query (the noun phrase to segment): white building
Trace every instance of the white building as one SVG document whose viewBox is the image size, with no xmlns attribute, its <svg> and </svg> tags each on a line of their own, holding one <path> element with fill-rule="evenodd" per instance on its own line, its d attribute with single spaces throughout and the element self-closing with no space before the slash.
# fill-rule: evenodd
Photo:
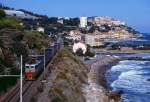
<svg viewBox="0 0 150 102">
<path fill-rule="evenodd" d="M 64 22 L 63 23 L 63 18 L 61 18 L 57 20 L 57 23 L 63 24 Z"/>
<path fill-rule="evenodd" d="M 81 39 L 81 35 L 71 35 L 73 36 L 68 35 L 70 36 L 65 36 L 66 39 L 72 40 L 76 41 L 74 40 L 80 41 Z"/>
<path fill-rule="evenodd" d="M 124 23 L 118 20 L 112 18 L 108 16 L 99 16 L 95 17 L 95 18 L 93 23 L 97 25 L 98 26 L 106 24 L 111 25 L 124 25 Z"/>
<path fill-rule="evenodd" d="M 20 16 L 25 16 L 25 13 L 21 11 L 13 10 L 4 10 L 6 14 L 6 15 L 11 16 L 17 16 L 22 17 Z"/>
<path fill-rule="evenodd" d="M 74 43 L 73 48 L 73 52 L 76 53 L 78 49 L 82 49 L 84 55 L 85 54 L 87 50 L 87 46 L 83 43 L 79 42 L 78 43 Z"/>
<path fill-rule="evenodd" d="M 44 28 L 43 27 L 39 27 L 38 26 L 37 31 L 40 32 L 44 33 Z"/>
<path fill-rule="evenodd" d="M 80 17 L 80 27 L 85 28 L 87 25 L 87 17 Z"/>
<path fill-rule="evenodd" d="M 29 19 L 38 19 L 38 17 L 34 16 L 30 15 L 32 14 L 24 13 L 23 11 L 15 10 L 4 10 L 7 16 L 16 16 L 16 17 L 24 19 L 24 18 Z"/>
</svg>

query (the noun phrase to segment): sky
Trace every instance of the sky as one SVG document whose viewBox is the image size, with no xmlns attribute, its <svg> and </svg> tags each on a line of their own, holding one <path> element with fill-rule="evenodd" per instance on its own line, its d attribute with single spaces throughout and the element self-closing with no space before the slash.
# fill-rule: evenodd
<svg viewBox="0 0 150 102">
<path fill-rule="evenodd" d="M 89 16 L 110 16 L 116 19 L 118 19 L 125 22 L 130 26 L 141 32 L 146 33 L 150 33 L 150 0 L 0 0 L 0 3 L 4 4 L 4 5 L 18 9 L 23 9 L 31 11 L 37 13 L 46 15 L 50 17 L 70 17 Z"/>
</svg>

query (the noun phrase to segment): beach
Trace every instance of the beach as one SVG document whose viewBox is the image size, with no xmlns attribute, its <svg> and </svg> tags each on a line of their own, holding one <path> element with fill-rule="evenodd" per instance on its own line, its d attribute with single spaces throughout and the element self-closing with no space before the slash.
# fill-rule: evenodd
<svg viewBox="0 0 150 102">
<path fill-rule="evenodd" d="M 120 93 L 116 92 L 114 92 L 110 91 L 107 85 L 107 82 L 105 76 L 106 71 L 111 68 L 111 66 L 115 65 L 120 59 L 109 56 L 110 57 L 104 57 L 97 61 L 92 64 L 91 63 L 91 68 L 89 73 L 88 74 L 88 85 L 85 85 L 83 88 L 84 94 L 85 92 L 86 102 L 117 102 L 119 101 L 121 96 Z"/>
</svg>

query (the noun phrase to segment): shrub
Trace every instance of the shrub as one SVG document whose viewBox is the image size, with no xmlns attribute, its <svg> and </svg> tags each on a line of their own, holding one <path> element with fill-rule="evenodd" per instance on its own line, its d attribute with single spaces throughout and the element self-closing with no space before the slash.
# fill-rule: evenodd
<svg viewBox="0 0 150 102">
<path fill-rule="evenodd" d="M 60 98 L 58 97 L 54 97 L 56 98 L 53 98 L 51 102 L 62 102 Z"/>
<path fill-rule="evenodd" d="M 20 22 L 17 18 L 13 17 L 5 17 L 5 19 L 0 19 L 0 28 L 4 28 L 2 29 L 6 28 L 19 29 L 21 29 Z"/>
<path fill-rule="evenodd" d="M 76 52 L 77 55 L 79 56 L 83 56 L 83 51 L 80 47 Z"/>
<path fill-rule="evenodd" d="M 0 9 L 0 19 L 4 18 L 6 15 L 3 9 Z"/>
</svg>

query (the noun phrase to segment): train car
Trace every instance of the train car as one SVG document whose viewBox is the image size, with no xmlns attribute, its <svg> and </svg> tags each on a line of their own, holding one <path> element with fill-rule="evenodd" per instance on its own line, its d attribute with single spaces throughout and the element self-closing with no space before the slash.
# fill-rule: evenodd
<svg viewBox="0 0 150 102">
<path fill-rule="evenodd" d="M 60 45 L 59 43 L 55 43 L 54 45 L 54 49 L 55 55 L 58 50 Z"/>
<path fill-rule="evenodd" d="M 32 59 L 25 64 L 25 72 L 26 80 L 35 80 L 38 75 L 39 73 L 40 75 L 40 73 L 44 68 L 44 56 L 39 56 L 34 59 Z M 45 48 L 45 63 L 47 64 L 53 57 L 56 53 L 60 47 L 60 44 L 58 43 L 54 43 L 54 44 L 50 46 L 46 49 Z M 40 54 L 43 55 L 44 55 L 44 54 Z"/>
<path fill-rule="evenodd" d="M 35 80 L 36 76 L 38 72 L 38 68 L 42 65 L 41 64 L 40 65 L 41 61 L 42 60 L 32 59 L 26 63 L 25 66 L 25 74 L 26 80 Z"/>
<path fill-rule="evenodd" d="M 57 50 L 60 49 L 60 43 L 55 43 L 57 46 Z"/>
</svg>

